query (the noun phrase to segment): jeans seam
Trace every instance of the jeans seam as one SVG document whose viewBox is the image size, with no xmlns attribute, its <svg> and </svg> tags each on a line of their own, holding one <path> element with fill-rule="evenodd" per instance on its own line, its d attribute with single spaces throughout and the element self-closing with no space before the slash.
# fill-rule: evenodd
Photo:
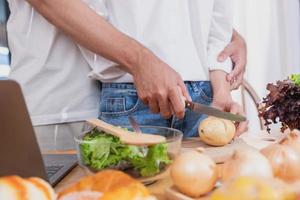
<svg viewBox="0 0 300 200">
<path fill-rule="evenodd" d="M 106 103 L 105 107 L 106 105 L 106 110 L 110 110 L 108 108 L 114 107 L 115 106 L 110 106 L 109 103 L 110 100 L 116 100 L 114 101 L 119 100 L 120 100 L 122 101 L 117 103 L 120 105 L 121 104 L 123 111 L 122 112 L 126 111 L 125 102 L 125 98 L 123 97 L 110 98 L 112 97 L 106 99 Z"/>
<path fill-rule="evenodd" d="M 201 99 L 202 97 L 205 101 L 210 102 L 214 99 L 212 98 L 207 96 L 201 87 L 200 89 L 199 87 L 199 92 L 201 96 Z"/>
<path fill-rule="evenodd" d="M 128 114 L 132 112 L 136 111 L 140 103 L 140 99 L 138 99 L 136 103 L 131 109 L 119 112 L 100 112 L 100 116 L 105 115 L 112 115 L 119 116 Z"/>
</svg>

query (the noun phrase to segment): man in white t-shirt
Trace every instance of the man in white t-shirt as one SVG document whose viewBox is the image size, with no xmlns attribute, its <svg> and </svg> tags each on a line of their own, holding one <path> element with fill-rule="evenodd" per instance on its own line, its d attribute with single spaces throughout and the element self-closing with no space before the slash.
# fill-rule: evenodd
<svg viewBox="0 0 300 200">
<path fill-rule="evenodd" d="M 21 83 L 33 122 L 36 127 L 37 135 L 46 135 L 45 137 L 58 137 L 59 127 L 48 125 L 80 121 L 93 117 L 98 117 L 110 123 L 118 125 L 128 125 L 128 115 L 134 115 L 140 124 L 168 126 L 180 129 L 188 136 L 196 136 L 196 126 L 206 116 L 199 116 L 185 110 L 181 97 L 198 102 L 213 105 L 221 109 L 243 114 L 240 106 L 233 102 L 230 93 L 231 88 L 238 86 L 243 76 L 245 61 L 245 50 L 242 40 L 233 30 L 231 22 L 231 3 L 227 0 L 202 1 L 162 0 L 141 1 L 137 0 L 71 0 L 26 0 L 9 0 L 11 14 L 8 24 L 9 45 L 12 53 L 12 68 L 10 77 Z M 246 129 L 246 123 L 241 123 L 236 133 L 240 134 Z M 233 58 L 238 69 L 232 72 L 232 65 L 229 55 Z M 227 49 L 218 57 L 227 45 Z"/>
</svg>

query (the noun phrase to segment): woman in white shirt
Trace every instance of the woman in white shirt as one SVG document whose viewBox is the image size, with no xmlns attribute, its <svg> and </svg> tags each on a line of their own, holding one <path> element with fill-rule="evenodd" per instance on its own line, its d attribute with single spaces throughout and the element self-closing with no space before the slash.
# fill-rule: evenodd
<svg viewBox="0 0 300 200">
<path fill-rule="evenodd" d="M 230 0 L 214 0 L 210 1 L 200 0 L 185 1 L 179 0 L 151 0 L 147 1 L 131 0 L 122 1 L 116 0 L 92 0 L 80 1 L 54 0 L 50 1 L 40 0 L 30 0 L 26 1 L 10 0 L 11 16 L 8 25 L 9 42 L 13 57 L 11 77 L 21 82 L 33 121 L 34 125 L 40 125 L 73 121 L 78 121 L 97 116 L 98 108 L 99 89 L 93 80 L 100 80 L 104 88 L 110 87 L 110 91 L 123 88 L 134 92 L 137 87 L 136 101 L 132 107 L 125 105 L 134 100 L 127 101 L 118 94 L 116 98 L 104 93 L 100 101 L 100 117 L 104 120 L 104 115 L 112 110 L 112 114 L 120 113 L 137 114 L 127 112 L 135 109 L 138 101 L 142 102 L 151 119 L 149 107 L 155 113 L 160 113 L 166 118 L 170 117 L 173 109 L 176 116 L 175 122 L 182 124 L 190 123 L 194 126 L 199 120 L 190 122 L 189 118 L 179 121 L 184 117 L 185 111 L 181 99 L 181 92 L 186 98 L 191 100 L 190 91 L 183 82 L 192 82 L 196 85 L 188 85 L 196 93 L 211 97 L 211 93 L 203 88 L 213 89 L 214 93 L 214 105 L 221 109 L 238 110 L 230 96 L 230 84 L 226 79 L 226 74 L 233 69 L 229 58 L 222 62 L 218 62 L 217 56 L 231 40 L 232 34 Z M 115 116 L 105 117 L 107 122 L 126 124 L 125 117 L 113 122 Z M 146 123 L 155 125 L 155 120 L 146 120 L 137 118 L 141 124 Z M 201 89 L 202 81 L 212 80 L 212 88 L 208 82 Z M 162 116 L 154 115 L 156 120 L 162 120 Z M 187 136 L 193 136 L 192 132 L 186 131 Z M 195 96 L 193 100 L 199 101 L 200 96 Z M 88 72 L 92 80 L 87 77 Z M 244 124 L 240 131 L 244 129 Z"/>
</svg>

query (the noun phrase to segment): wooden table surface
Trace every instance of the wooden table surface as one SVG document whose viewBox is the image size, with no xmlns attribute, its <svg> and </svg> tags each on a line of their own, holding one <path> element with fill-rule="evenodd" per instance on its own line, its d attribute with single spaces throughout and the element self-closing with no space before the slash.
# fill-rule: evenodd
<svg viewBox="0 0 300 200">
<path fill-rule="evenodd" d="M 264 131 L 259 131 L 259 133 L 253 134 L 248 133 L 244 134 L 241 138 L 249 145 L 257 149 L 260 149 L 268 145 L 276 140 L 277 141 L 284 136 L 278 132 L 270 134 L 269 134 Z M 56 192 L 62 191 L 65 188 L 73 184 L 79 180 L 81 178 L 89 174 L 82 168 L 78 166 L 77 165 L 55 188 Z M 168 174 L 170 174 L 168 172 L 165 178 L 154 183 L 148 186 L 147 186 L 151 193 L 155 195 L 159 200 L 166 200 L 166 198 L 164 194 L 165 193 L 165 189 L 171 186 L 172 182 Z M 189 147 L 186 147 L 182 149 L 184 151 L 189 150 Z"/>
</svg>

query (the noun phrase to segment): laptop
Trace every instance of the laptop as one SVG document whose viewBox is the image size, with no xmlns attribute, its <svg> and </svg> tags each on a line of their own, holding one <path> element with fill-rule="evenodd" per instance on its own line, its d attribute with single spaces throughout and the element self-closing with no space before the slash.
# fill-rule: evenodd
<svg viewBox="0 0 300 200">
<path fill-rule="evenodd" d="M 14 175 L 18 175 L 22 177 L 33 177 L 31 176 L 39 177 L 49 182 L 53 187 L 78 164 L 76 155 L 42 155 L 39 148 L 31 121 L 28 113 L 23 95 L 20 87 L 17 82 L 10 80 L 0 80 L 0 176 Z"/>
</svg>

